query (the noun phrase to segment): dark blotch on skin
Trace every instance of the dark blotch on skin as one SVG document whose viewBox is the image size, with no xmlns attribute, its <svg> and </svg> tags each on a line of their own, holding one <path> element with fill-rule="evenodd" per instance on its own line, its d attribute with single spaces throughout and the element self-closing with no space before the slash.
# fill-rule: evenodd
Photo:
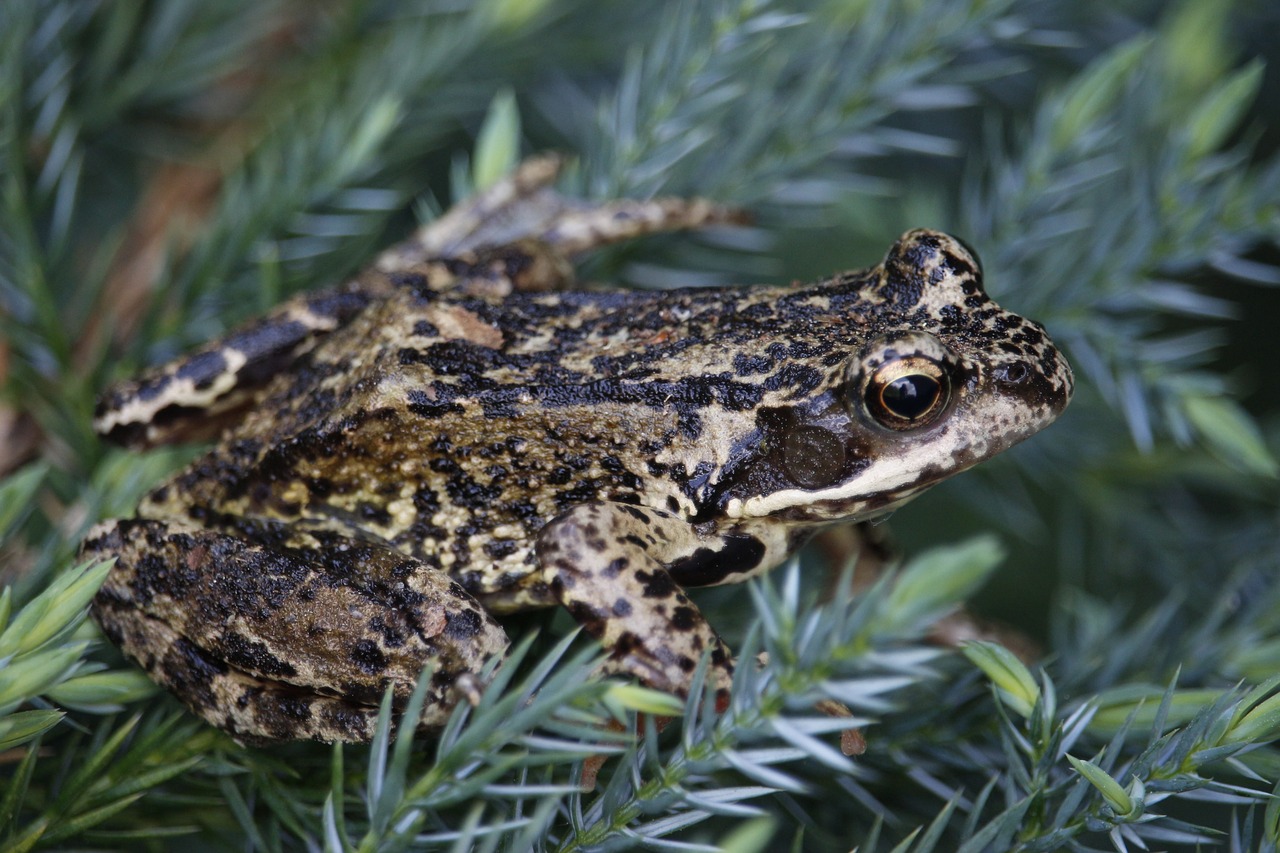
<svg viewBox="0 0 1280 853">
<path fill-rule="evenodd" d="M 981 272 L 963 258 L 949 251 L 943 253 L 945 265 L 950 268 L 953 273 L 962 277 L 972 278 L 977 276 Z"/>
<path fill-rule="evenodd" d="M 362 740 L 366 738 L 370 727 L 370 711 L 341 702 L 324 703 L 320 710 L 321 720 L 327 730 L 337 733 L 350 740 Z"/>
<path fill-rule="evenodd" d="M 445 632 L 446 636 L 456 640 L 468 640 L 476 636 L 483 629 L 483 618 L 473 609 L 464 609 L 447 615 Z"/>
<path fill-rule="evenodd" d="M 650 521 L 648 514 L 641 510 L 631 506 L 622 506 L 621 511 L 644 524 L 648 525 Z"/>
<path fill-rule="evenodd" d="M 637 571 L 635 577 L 643 586 L 643 595 L 647 598 L 667 598 L 677 593 L 677 588 L 670 574 L 663 571 L 651 572 Z"/>
<path fill-rule="evenodd" d="M 585 602 L 574 600 L 567 603 L 567 607 L 574 619 L 590 636 L 598 638 L 603 635 L 606 621 L 605 616 Z"/>
<path fill-rule="evenodd" d="M 669 573 L 679 585 L 690 587 L 714 585 L 722 582 L 731 575 L 746 573 L 758 566 L 765 553 L 765 545 L 753 536 L 729 533 L 725 535 L 722 547 L 716 551 L 710 548 L 699 548 L 692 554 L 675 561 L 667 568 Z"/>
<path fill-rule="evenodd" d="M 360 518 L 375 525 L 386 526 L 390 525 L 391 521 L 391 517 L 388 511 L 383 507 L 377 506 L 367 502 L 361 502 L 358 506 L 358 514 Z"/>
<path fill-rule="evenodd" d="M 700 621 L 699 614 L 692 607 L 680 606 L 674 609 L 670 620 L 672 627 L 682 632 L 687 632 L 695 628 Z"/>
<path fill-rule="evenodd" d="M 408 409 L 411 413 L 426 418 L 439 418 L 452 413 L 460 413 L 464 411 L 462 406 L 456 403 L 432 400 L 425 392 L 414 390 L 408 393 Z"/>
<path fill-rule="evenodd" d="M 230 666 L 243 671 L 258 673 L 271 678 L 286 678 L 296 675 L 296 669 L 289 663 L 281 660 L 270 653 L 264 643 L 251 640 L 234 631 L 228 631 L 223 635 L 218 649 L 224 659 Z"/>
<path fill-rule="evenodd" d="M 733 364 L 735 372 L 738 376 L 747 376 L 765 373 L 773 367 L 774 359 L 768 355 L 740 354 L 734 356 Z"/>
<path fill-rule="evenodd" d="M 488 542 L 484 545 L 483 549 L 487 555 L 496 560 L 504 558 L 516 552 L 520 548 L 520 543 L 515 540 L 506 539 L 502 540 L 496 540 Z"/>
<path fill-rule="evenodd" d="M 185 638 L 180 637 L 159 662 L 159 678 L 190 707 L 197 710 L 211 708 L 216 704 L 212 688 L 213 681 L 227 672 L 227 667 Z"/>
<path fill-rule="evenodd" d="M 148 428 L 163 430 L 176 423 L 195 417 L 207 416 L 207 410 L 201 407 L 173 404 L 168 404 L 159 409 L 151 418 L 149 423 L 133 422 L 125 422 L 115 425 L 104 437 L 111 442 L 127 446 L 144 443 Z M 171 383 L 167 377 L 162 383 L 158 383 L 156 392 L 152 397 L 158 396 Z M 146 395 L 138 393 L 138 399 L 147 399 Z"/>
<path fill-rule="evenodd" d="M 809 395 L 823 380 L 822 372 L 812 366 L 795 363 L 786 365 L 764 381 L 763 385 L 768 391 L 788 390 L 790 399 L 796 399 Z"/>
<path fill-rule="evenodd" d="M 304 723 L 310 720 L 311 716 L 310 701 L 294 697 L 285 697 L 281 696 L 277 708 L 278 714 L 292 724 Z"/>
<path fill-rule="evenodd" d="M 391 283 L 397 287 L 409 289 L 417 291 L 426 291 L 429 283 L 426 276 L 418 272 L 394 272 L 387 275 Z"/>
<path fill-rule="evenodd" d="M 351 661 L 363 672 L 370 675 L 377 675 L 385 671 L 388 663 L 386 656 L 372 640 L 359 640 L 353 645 L 350 655 Z"/>
</svg>

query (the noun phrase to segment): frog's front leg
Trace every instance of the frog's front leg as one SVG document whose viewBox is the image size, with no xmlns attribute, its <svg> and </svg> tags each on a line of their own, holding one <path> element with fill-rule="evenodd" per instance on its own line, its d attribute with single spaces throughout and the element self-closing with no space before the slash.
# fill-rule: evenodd
<svg viewBox="0 0 1280 853">
<path fill-rule="evenodd" d="M 590 634 L 600 639 L 608 655 L 607 670 L 631 674 L 652 687 L 677 694 L 686 694 L 692 674 L 703 654 L 708 655 L 708 677 L 721 703 L 727 698 L 734 666 L 729 650 L 681 588 L 736 581 L 773 566 L 785 556 L 786 541 L 763 531 L 759 535 L 737 529 L 700 534 L 689 522 L 666 512 L 624 504 L 597 502 L 576 506 L 547 525 L 539 536 L 537 551 L 542 570 L 554 595 Z"/>
<path fill-rule="evenodd" d="M 403 706 L 425 667 L 433 668 L 421 724 L 441 725 L 460 696 L 474 697 L 478 687 L 477 672 L 506 649 L 506 635 L 477 602 L 444 574 L 383 546 L 331 534 L 262 527 L 264 545 L 218 531 L 138 518 L 109 522 L 93 530 L 82 548 L 87 555 L 118 558 L 93 604 L 93 614 L 109 638 L 202 718 L 247 743 L 303 739 L 358 741 L 372 737 L 381 696 L 390 685 L 398 707 Z"/>
</svg>

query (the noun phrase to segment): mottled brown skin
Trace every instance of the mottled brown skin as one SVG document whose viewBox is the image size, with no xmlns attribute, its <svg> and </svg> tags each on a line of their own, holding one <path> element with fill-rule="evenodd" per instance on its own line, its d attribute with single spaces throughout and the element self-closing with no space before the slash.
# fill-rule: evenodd
<svg viewBox="0 0 1280 853">
<path fill-rule="evenodd" d="M 696 201 L 617 202 L 581 209 L 544 189 L 555 168 L 535 159 L 509 180 L 451 213 L 335 291 L 299 297 L 247 328 L 104 396 L 95 425 L 108 436 L 136 446 L 222 433 L 217 446 L 146 498 L 135 520 L 110 522 L 93 532 L 84 550 L 119 560 L 95 603 L 95 614 L 111 638 L 200 715 L 244 740 L 367 738 L 385 685 L 404 700 L 424 665 L 435 667 L 423 724 L 439 724 L 460 696 L 474 696 L 481 671 L 502 656 L 507 639 L 491 615 L 559 603 L 603 643 L 612 669 L 680 694 L 704 653 L 716 688 L 727 690 L 734 662 L 683 588 L 739 581 L 775 566 L 823 524 L 871 518 L 1037 431 L 1059 414 L 1071 396 L 1071 371 L 1038 325 L 1002 310 L 984 295 L 978 264 L 959 242 L 938 232 L 910 231 L 879 266 L 806 286 L 591 292 L 566 291 L 568 255 L 612 240 L 727 219 L 727 211 Z"/>
</svg>

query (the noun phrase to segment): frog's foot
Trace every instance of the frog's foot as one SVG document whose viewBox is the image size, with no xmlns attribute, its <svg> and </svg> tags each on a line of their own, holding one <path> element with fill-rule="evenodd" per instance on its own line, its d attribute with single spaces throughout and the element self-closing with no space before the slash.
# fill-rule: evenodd
<svg viewBox="0 0 1280 853">
<path fill-rule="evenodd" d="M 593 204 L 563 197 L 550 188 L 563 166 L 563 159 L 554 155 L 539 155 L 523 161 L 509 176 L 458 204 L 405 241 L 380 255 L 375 266 L 384 273 L 406 270 L 434 258 L 458 257 L 485 248 L 535 240 L 565 258 L 594 248 L 650 234 L 747 221 L 742 211 L 701 199 L 661 198 L 646 200 L 623 199 Z"/>
<path fill-rule="evenodd" d="M 503 631 L 469 595 L 444 575 L 390 549 L 329 534 L 282 534 L 280 544 L 260 545 L 220 532 L 148 520 L 120 520 L 96 527 L 84 544 L 85 554 L 118 559 L 93 604 L 93 614 L 109 638 L 202 718 L 245 742 L 303 739 L 361 741 L 372 736 L 381 697 L 390 684 L 398 706 L 407 701 L 423 668 L 433 668 L 422 725 L 441 725 L 459 698 L 458 684 L 471 684 L 487 662 L 503 654 L 507 644 Z"/>
<path fill-rule="evenodd" d="M 598 502 L 579 505 L 545 526 L 536 545 L 541 566 L 552 592 L 589 634 L 601 641 L 608 655 L 605 670 L 628 674 L 655 688 L 684 696 L 701 657 L 708 656 L 708 679 L 716 691 L 718 705 L 727 700 L 734 665 L 729 651 L 668 571 L 668 566 L 711 545 L 686 522 L 665 512 L 621 504 Z"/>
</svg>

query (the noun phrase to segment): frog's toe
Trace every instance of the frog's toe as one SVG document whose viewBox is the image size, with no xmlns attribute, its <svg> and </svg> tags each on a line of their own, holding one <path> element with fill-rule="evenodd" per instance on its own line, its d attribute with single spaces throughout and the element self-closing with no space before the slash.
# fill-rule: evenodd
<svg viewBox="0 0 1280 853">
<path fill-rule="evenodd" d="M 200 716 L 246 741 L 292 739 L 367 740 L 384 691 L 391 686 L 397 705 L 406 702 L 424 668 L 433 668 L 422 724 L 439 726 L 460 697 L 455 682 L 474 684 L 475 676 L 506 650 L 505 633 L 468 594 L 444 575 L 387 548 L 334 535 L 290 534 L 287 546 L 269 547 L 220 532 L 146 520 L 126 520 L 98 527 L 86 542 L 85 553 L 118 558 L 94 603 L 94 616 L 111 639 Z"/>
</svg>

